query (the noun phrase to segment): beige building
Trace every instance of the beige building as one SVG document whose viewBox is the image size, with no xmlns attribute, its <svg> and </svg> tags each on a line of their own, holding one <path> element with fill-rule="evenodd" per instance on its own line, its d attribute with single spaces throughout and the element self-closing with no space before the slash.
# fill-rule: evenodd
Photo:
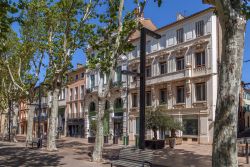
<svg viewBox="0 0 250 167">
<path fill-rule="evenodd" d="M 67 87 L 66 108 L 66 116 L 65 114 L 66 126 L 67 136 L 76 137 L 84 137 L 85 133 L 85 129 L 84 124 L 85 123 L 84 114 L 85 84 L 85 67 L 82 66 L 84 65 L 78 64 L 76 69 L 72 71 L 67 74 L 68 80 Z"/>
<path fill-rule="evenodd" d="M 145 26 L 150 29 L 161 35 L 161 39 L 157 40 L 147 36 L 146 75 L 147 79 L 146 84 L 146 105 L 155 107 L 160 106 L 165 110 L 166 114 L 172 115 L 176 119 L 182 122 L 184 129 L 182 132 L 178 132 L 178 135 L 183 137 L 183 141 L 203 143 L 212 143 L 213 133 L 213 125 L 215 117 L 215 112 L 217 92 L 218 73 L 217 64 L 220 45 L 219 47 L 220 28 L 218 23 L 218 19 L 212 7 L 187 17 L 177 17 L 177 21 L 163 27 L 157 29 L 150 20 L 141 18 Z M 122 76 L 120 71 L 126 69 L 135 72 L 139 72 L 139 58 L 140 40 L 137 33 L 132 37 L 131 41 L 135 47 L 133 51 L 125 56 L 129 59 L 121 59 L 119 63 L 111 92 L 107 102 L 109 110 L 109 130 L 112 135 L 124 135 L 128 133 L 130 140 L 135 140 L 135 135 L 139 133 L 139 78 L 130 75 L 126 81 L 126 76 Z M 96 111 L 98 106 L 97 91 L 99 75 L 98 70 L 87 70 L 86 75 L 86 87 L 87 91 L 85 104 L 85 113 L 92 116 L 86 116 L 86 128 L 89 132 L 89 122 L 95 118 L 92 113 Z M 126 104 L 126 82 L 128 82 L 129 89 L 128 100 L 128 118 L 126 113 L 127 109 Z M 169 132 L 159 132 L 159 135 L 162 139 Z M 147 136 L 152 135 L 149 130 Z M 87 136 L 91 135 L 87 132 Z"/>
</svg>

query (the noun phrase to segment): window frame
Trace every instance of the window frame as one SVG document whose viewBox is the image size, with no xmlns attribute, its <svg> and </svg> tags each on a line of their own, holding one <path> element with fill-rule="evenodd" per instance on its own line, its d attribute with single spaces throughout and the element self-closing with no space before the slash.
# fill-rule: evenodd
<svg viewBox="0 0 250 167">
<path fill-rule="evenodd" d="M 185 103 L 185 86 L 183 85 L 181 86 L 177 86 L 176 89 L 176 102 L 177 104 L 181 103 Z M 182 89 L 183 91 L 181 95 L 184 97 L 180 97 L 180 100 L 179 98 L 179 90 Z"/>
<path fill-rule="evenodd" d="M 205 32 L 205 27 L 204 20 L 199 20 L 201 21 L 197 21 L 195 24 L 195 31 L 196 37 L 199 37 L 204 36 Z"/>
<path fill-rule="evenodd" d="M 184 28 L 180 28 L 176 30 L 176 40 L 177 44 L 183 43 L 184 41 Z"/>
<path fill-rule="evenodd" d="M 167 89 L 165 88 L 161 89 L 159 89 L 159 103 L 160 105 L 168 103 L 167 102 Z M 161 95 L 164 95 L 164 98 L 162 98 L 163 96 Z"/>
<path fill-rule="evenodd" d="M 196 83 L 195 86 L 195 98 L 197 102 L 204 101 L 208 100 L 207 99 L 206 84 L 205 82 L 200 82 L 202 83 Z M 198 95 L 199 91 L 201 91 L 200 94 L 201 95 Z M 199 85 L 199 90 L 198 88 Z"/>
<path fill-rule="evenodd" d="M 161 61 L 163 62 L 159 62 L 160 74 L 161 75 L 163 75 L 167 73 L 167 61 Z M 163 71 L 164 71 L 162 74 L 162 68 L 163 66 Z"/>
<path fill-rule="evenodd" d="M 185 60 L 184 56 L 182 57 L 176 57 L 176 71 L 180 71 L 185 69 Z M 179 66 L 178 66 L 180 61 L 181 65 L 180 63 L 181 68 L 179 70 Z"/>
<path fill-rule="evenodd" d="M 206 65 L 206 54 L 204 49 L 203 51 L 197 52 L 195 52 L 195 66 L 196 68 L 205 67 Z M 198 65 L 198 56 L 200 56 L 200 62 Z"/>
</svg>

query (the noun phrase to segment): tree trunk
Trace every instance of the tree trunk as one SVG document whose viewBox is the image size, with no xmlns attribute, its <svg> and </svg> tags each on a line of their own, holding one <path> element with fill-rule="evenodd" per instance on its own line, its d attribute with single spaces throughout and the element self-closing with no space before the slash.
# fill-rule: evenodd
<svg viewBox="0 0 250 167">
<path fill-rule="evenodd" d="M 104 115 L 105 105 L 105 100 L 99 98 L 98 103 L 98 104 L 97 123 L 97 127 L 95 143 L 94 150 L 92 158 L 94 162 L 100 162 L 102 159 L 102 154 L 104 142 L 103 124 Z"/>
<path fill-rule="evenodd" d="M 28 116 L 27 125 L 27 130 L 26 141 L 32 141 L 33 137 L 33 130 L 34 118 L 35 106 L 29 106 Z"/>
<path fill-rule="evenodd" d="M 17 128 L 17 123 L 18 119 L 17 121 L 18 117 L 18 109 L 16 106 L 14 109 L 13 107 L 12 121 L 12 125 L 13 125 L 11 130 L 12 134 L 12 138 L 13 136 L 12 141 L 14 142 L 18 142 L 16 138 L 17 129 L 18 127 Z"/>
<path fill-rule="evenodd" d="M 240 1 L 235 2 L 226 0 L 217 0 L 216 3 L 216 7 L 220 21 L 223 33 L 222 36 L 222 52 L 220 65 L 219 72 L 219 83 L 217 100 L 214 130 L 213 146 L 212 165 L 214 167 L 238 167 L 237 140 L 237 123 L 239 95 L 240 85 L 241 81 L 244 39 L 246 20 L 241 14 Z"/>
<path fill-rule="evenodd" d="M 157 140 L 157 129 L 153 129 L 153 135 L 154 135 L 153 139 L 156 140 Z"/>
<path fill-rule="evenodd" d="M 49 125 L 47 139 L 47 150 L 49 151 L 53 151 L 57 150 L 56 143 L 57 126 L 58 114 L 58 103 L 59 89 L 54 89 L 56 90 L 52 91 L 52 102 L 51 111 L 49 115 Z"/>
</svg>

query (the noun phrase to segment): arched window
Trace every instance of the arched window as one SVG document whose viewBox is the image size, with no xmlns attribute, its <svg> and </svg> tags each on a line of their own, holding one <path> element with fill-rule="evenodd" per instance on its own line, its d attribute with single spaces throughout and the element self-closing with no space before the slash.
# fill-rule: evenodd
<svg viewBox="0 0 250 167">
<path fill-rule="evenodd" d="M 96 111 L 96 107 L 94 102 L 91 102 L 89 108 L 90 113 L 91 112 Z"/>
<path fill-rule="evenodd" d="M 117 98 L 115 101 L 114 105 L 115 104 L 114 108 L 115 106 L 115 109 L 122 109 L 123 107 L 123 102 L 121 98 Z"/>
</svg>

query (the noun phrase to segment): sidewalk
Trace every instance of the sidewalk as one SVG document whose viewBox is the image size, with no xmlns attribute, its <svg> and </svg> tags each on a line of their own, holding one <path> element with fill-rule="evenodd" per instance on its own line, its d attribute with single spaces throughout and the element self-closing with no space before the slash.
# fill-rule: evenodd
<svg viewBox="0 0 250 167">
<path fill-rule="evenodd" d="M 0 142 L 0 166 L 52 166 L 75 167 L 106 167 L 110 166 L 109 162 L 110 156 L 118 154 L 123 145 L 119 145 L 105 144 L 103 154 L 106 163 L 96 163 L 90 162 L 90 158 L 87 154 L 93 150 L 94 144 L 87 143 L 87 139 L 78 138 L 63 137 L 57 141 L 58 152 L 47 152 L 46 148 L 40 149 L 35 148 L 33 149 L 29 148 L 25 148 L 25 143 L 23 142 L 16 143 Z M 175 149 L 172 149 L 167 146 L 165 149 L 155 151 L 154 162 L 160 166 L 177 167 L 207 167 L 211 166 L 211 161 L 212 145 L 187 144 L 183 144 L 181 145 L 177 145 Z M 245 164 L 245 157 L 239 157 L 239 166 L 244 167 L 249 167 L 250 165 Z"/>
</svg>

